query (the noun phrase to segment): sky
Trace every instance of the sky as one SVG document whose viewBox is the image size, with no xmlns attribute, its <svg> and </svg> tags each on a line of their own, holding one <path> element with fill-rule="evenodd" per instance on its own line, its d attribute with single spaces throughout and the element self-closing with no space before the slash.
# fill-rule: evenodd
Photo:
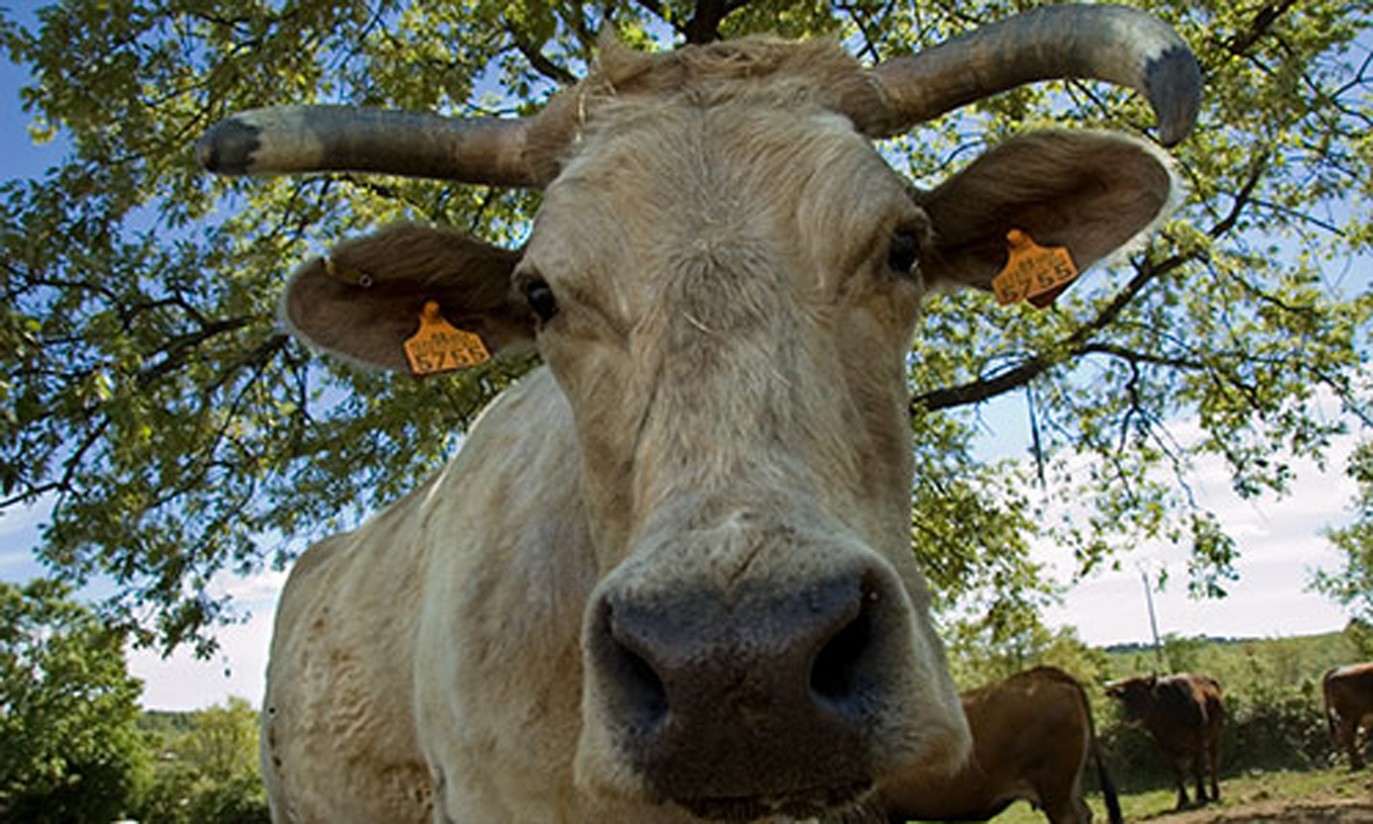
<svg viewBox="0 0 1373 824">
<path fill-rule="evenodd" d="M 1076 626 L 1082 639 L 1092 645 L 1150 641 L 1151 633 L 1141 574 L 1166 570 L 1173 580 L 1167 591 L 1153 595 L 1160 634 L 1274 638 L 1333 631 L 1343 628 L 1348 616 L 1330 600 L 1305 590 L 1313 568 L 1338 569 L 1338 557 L 1321 532 L 1350 522 L 1355 486 L 1342 472 L 1353 438 L 1339 442 L 1325 469 L 1299 460 L 1292 495 L 1279 500 L 1240 501 L 1230 490 L 1227 473 L 1218 463 L 1198 465 L 1194 485 L 1202 504 L 1216 512 L 1241 549 L 1240 578 L 1224 601 L 1193 601 L 1185 595 L 1186 550 L 1161 544 L 1140 546 L 1123 561 L 1121 570 L 1099 574 L 1069 590 L 1063 605 L 1049 611 L 1050 624 Z M 202 662 L 181 651 L 164 661 L 150 651 L 130 651 L 129 670 L 144 681 L 143 705 L 154 709 L 189 710 L 223 703 L 231 695 L 260 701 L 274 607 L 286 574 L 273 572 L 246 579 L 226 579 L 220 584 L 250 616 L 246 622 L 219 630 L 220 654 Z M 33 147 L 24 129 L 29 117 L 20 110 L 17 90 L 28 80 L 22 71 L 0 60 L 0 180 L 39 176 L 60 157 L 60 146 Z M 47 511 L 43 505 L 0 513 L 0 580 L 22 582 L 42 571 L 29 554 Z M 983 411 L 989 448 L 1001 454 L 1025 454 L 1030 440 L 1023 424 L 1023 407 L 1008 399 Z M 1070 561 L 1054 546 L 1040 546 L 1035 555 L 1066 575 Z"/>
<path fill-rule="evenodd" d="M 1139 546 L 1121 562 L 1121 569 L 1097 575 L 1073 588 L 1061 606 L 1047 611 L 1050 624 L 1076 626 L 1082 639 L 1093 645 L 1146 642 L 1152 638 L 1143 574 L 1155 581 L 1162 570 L 1170 577 L 1165 591 L 1152 594 L 1159 635 L 1275 638 L 1341 630 L 1349 618 L 1342 608 L 1324 596 L 1307 590 L 1314 569 L 1339 570 L 1341 558 L 1322 532 L 1351 523 L 1357 486 L 1343 471 L 1356 439 L 1352 435 L 1338 439 L 1323 467 L 1308 459 L 1296 459 L 1292 494 L 1278 500 L 1270 496 L 1247 502 L 1234 493 L 1226 467 L 1216 458 L 1200 461 L 1189 480 L 1201 506 L 1216 513 L 1226 533 L 1234 538 L 1242 555 L 1236 566 L 1238 581 L 1227 584 L 1228 597 L 1215 600 L 1196 600 L 1186 594 L 1188 549 L 1161 541 Z M 1064 577 L 1071 570 L 1071 559 L 1054 547 L 1038 546 L 1035 557 L 1053 563 Z M 1169 430 L 1185 441 L 1187 423 L 1172 425 Z"/>
</svg>

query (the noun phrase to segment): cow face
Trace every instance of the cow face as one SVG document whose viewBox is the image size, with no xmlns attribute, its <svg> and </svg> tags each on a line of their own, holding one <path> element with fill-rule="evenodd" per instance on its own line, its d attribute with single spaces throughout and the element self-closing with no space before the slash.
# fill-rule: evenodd
<svg viewBox="0 0 1373 824">
<path fill-rule="evenodd" d="M 518 290 L 551 289 L 559 310 L 539 323 L 539 347 L 571 403 L 584 456 L 582 477 L 603 574 L 587 611 L 582 639 L 588 662 L 578 777 L 595 790 L 671 799 L 703 815 L 811 814 L 867 786 L 873 776 L 919 756 L 943 760 L 960 756 L 964 732 L 936 644 L 924 620 L 925 594 L 907 545 L 910 464 L 903 362 L 923 285 L 913 263 L 929 227 L 906 188 L 846 122 L 816 107 L 774 111 L 734 104 L 707 108 L 679 104 L 608 114 L 549 192 L 515 282 Z M 780 754 L 788 751 L 815 755 L 813 766 Z"/>
<path fill-rule="evenodd" d="M 522 253 L 507 252 L 445 230 L 402 225 L 347 244 L 299 271 L 288 292 L 284 314 L 299 335 L 365 363 L 397 368 L 424 301 L 437 301 L 449 320 L 482 336 L 490 349 L 532 341 L 552 372 L 571 410 L 599 582 L 583 613 L 582 725 L 575 766 L 579 787 L 593 793 L 673 802 L 705 817 L 742 819 L 773 814 L 813 816 L 858 797 L 875 781 L 919 761 L 936 770 L 956 765 L 969 746 L 965 722 L 927 616 L 927 593 L 909 546 L 910 444 L 904 364 L 922 295 L 934 288 L 985 286 L 1005 258 L 1005 233 L 1015 227 L 1070 250 L 1083 268 L 1150 225 L 1167 203 L 1171 178 L 1160 157 L 1136 141 L 1110 135 L 1052 132 L 1011 141 L 933 192 L 917 192 L 887 167 L 866 138 L 829 104 L 841 89 L 865 89 L 863 76 L 837 48 L 760 61 L 747 73 L 675 68 L 670 90 L 642 63 L 607 78 L 614 95 L 577 100 L 575 130 Z"/>
<path fill-rule="evenodd" d="M 1135 676 L 1106 684 L 1105 691 L 1107 696 L 1121 701 L 1122 712 L 1128 720 L 1141 720 L 1154 704 L 1156 687 L 1158 680 L 1156 674 L 1152 673 L 1147 676 Z"/>
</svg>

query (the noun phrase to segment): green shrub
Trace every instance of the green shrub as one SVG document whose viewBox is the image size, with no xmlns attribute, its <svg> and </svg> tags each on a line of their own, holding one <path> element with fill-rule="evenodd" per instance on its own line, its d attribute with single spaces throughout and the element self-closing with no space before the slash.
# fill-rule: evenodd
<svg viewBox="0 0 1373 824">
<path fill-rule="evenodd" d="M 156 767 L 152 786 L 137 814 L 138 820 L 160 824 L 268 824 L 270 816 L 258 764 L 257 709 L 243 698 L 230 698 L 226 704 L 176 716 L 164 714 L 147 718 L 148 725 L 162 741 L 161 758 Z"/>
<path fill-rule="evenodd" d="M 104 625 L 92 609 L 73 599 L 70 585 L 45 579 L 36 579 L 23 586 L 0 581 L 0 822 L 107 822 L 124 815 L 135 802 L 148 780 L 148 752 L 137 726 L 141 682 L 127 673 L 122 632 Z"/>
</svg>

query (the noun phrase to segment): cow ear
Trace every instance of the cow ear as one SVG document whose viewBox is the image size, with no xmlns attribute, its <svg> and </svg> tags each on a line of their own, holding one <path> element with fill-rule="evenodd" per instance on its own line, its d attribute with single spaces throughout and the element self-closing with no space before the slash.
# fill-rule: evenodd
<svg viewBox="0 0 1373 824">
<path fill-rule="evenodd" d="M 532 340 L 534 320 L 524 302 L 511 300 L 510 277 L 521 253 L 490 245 L 454 230 L 399 223 L 371 235 L 341 243 L 326 256 L 307 262 L 295 274 L 288 285 L 280 312 L 289 330 L 318 348 L 375 368 L 409 370 L 404 344 L 418 330 L 426 304 L 434 302 L 444 320 L 459 329 L 479 336 L 489 353 Z"/>
<path fill-rule="evenodd" d="M 1105 132 L 1046 130 L 1011 138 L 982 156 L 958 174 L 931 191 L 916 195 L 932 221 L 934 247 L 920 265 L 930 288 L 966 286 L 990 290 L 992 278 L 1005 266 L 1008 258 L 1007 232 L 1017 228 L 1042 246 L 1066 246 L 1080 271 L 1144 235 L 1166 216 L 1174 202 L 1178 189 L 1169 159 L 1149 144 L 1123 135 Z"/>
</svg>

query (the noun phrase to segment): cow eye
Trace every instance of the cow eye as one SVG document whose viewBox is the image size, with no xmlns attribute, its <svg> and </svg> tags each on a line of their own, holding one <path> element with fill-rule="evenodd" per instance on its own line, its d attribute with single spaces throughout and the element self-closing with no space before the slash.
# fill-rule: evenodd
<svg viewBox="0 0 1373 824">
<path fill-rule="evenodd" d="M 917 263 L 919 247 L 919 240 L 914 232 L 902 230 L 893 234 L 889 244 L 887 259 L 887 264 L 893 272 L 903 275 L 908 275 L 913 271 Z"/>
<path fill-rule="evenodd" d="M 522 288 L 527 304 L 541 323 L 548 323 L 557 315 L 559 310 L 558 303 L 549 284 L 541 278 L 531 278 L 523 284 Z"/>
</svg>

